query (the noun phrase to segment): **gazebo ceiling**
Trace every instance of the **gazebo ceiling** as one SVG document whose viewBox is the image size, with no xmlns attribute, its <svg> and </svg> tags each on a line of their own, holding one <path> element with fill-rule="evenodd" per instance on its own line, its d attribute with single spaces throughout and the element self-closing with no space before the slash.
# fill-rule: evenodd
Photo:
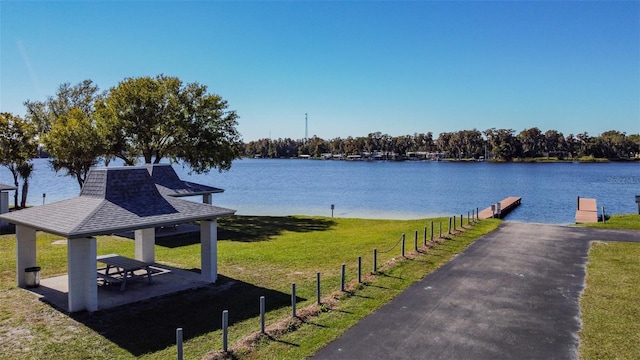
<svg viewBox="0 0 640 360">
<path fill-rule="evenodd" d="M 213 219 L 234 214 L 235 210 L 184 200 L 165 194 L 161 194 L 161 188 L 170 189 L 167 182 L 156 185 L 147 167 L 110 167 L 91 169 L 79 197 L 25 209 L 1 215 L 0 218 L 12 223 L 22 225 L 69 238 L 87 237 L 161 226 L 168 226 L 192 221 Z M 215 191 L 189 193 L 182 196 L 210 193 Z M 165 166 L 154 167 L 153 173 Z M 180 181 L 176 174 L 175 179 L 185 184 L 194 184 Z M 174 179 L 172 183 L 177 184 Z"/>
</svg>

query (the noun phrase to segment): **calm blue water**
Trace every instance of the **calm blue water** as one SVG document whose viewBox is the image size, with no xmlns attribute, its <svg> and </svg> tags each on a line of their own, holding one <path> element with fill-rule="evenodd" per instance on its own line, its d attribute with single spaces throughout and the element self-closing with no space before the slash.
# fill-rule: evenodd
<svg viewBox="0 0 640 360">
<path fill-rule="evenodd" d="M 214 195 L 214 204 L 235 209 L 238 214 L 273 215 L 331 215 L 330 205 L 335 204 L 334 216 L 341 217 L 393 218 L 420 218 L 441 215 L 459 215 L 477 207 L 481 209 L 508 196 L 519 196 L 523 198 L 521 206 L 509 215 L 508 220 L 562 224 L 573 223 L 577 196 L 597 198 L 599 207 L 604 205 L 607 213 L 637 213 L 635 195 L 640 195 L 640 163 L 553 163 L 549 164 L 422 162 L 362 162 L 294 160 L 245 159 L 236 161 L 229 172 L 219 173 L 215 170 L 206 175 L 190 175 L 179 165 L 173 166 L 183 179 L 223 188 L 225 193 Z M 31 181 L 28 202 L 33 205 L 42 204 L 42 194 L 46 193 L 46 203 L 76 196 L 80 191 L 74 179 L 53 173 L 46 159 L 36 159 L 34 175 Z M 12 179 L 7 169 L 0 168 L 0 182 L 11 184 Z"/>
</svg>

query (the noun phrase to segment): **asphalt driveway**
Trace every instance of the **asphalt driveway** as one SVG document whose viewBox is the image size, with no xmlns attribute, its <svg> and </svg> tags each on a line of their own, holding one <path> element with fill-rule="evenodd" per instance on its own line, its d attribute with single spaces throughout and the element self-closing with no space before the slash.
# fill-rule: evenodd
<svg viewBox="0 0 640 360">
<path fill-rule="evenodd" d="M 505 222 L 498 230 L 478 240 L 450 262 L 411 287 L 373 314 L 364 319 L 315 355 L 313 359 L 576 359 L 579 341 L 577 334 L 581 327 L 579 299 L 584 284 L 589 242 L 595 240 L 640 242 L 640 232 L 599 230 L 539 224 Z"/>
</svg>

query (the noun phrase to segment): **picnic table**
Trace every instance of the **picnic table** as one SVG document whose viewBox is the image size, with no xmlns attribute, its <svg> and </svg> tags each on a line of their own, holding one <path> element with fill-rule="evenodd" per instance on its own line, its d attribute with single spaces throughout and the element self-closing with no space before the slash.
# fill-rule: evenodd
<svg viewBox="0 0 640 360">
<path fill-rule="evenodd" d="M 97 272 L 99 278 L 101 278 L 108 283 L 121 283 L 120 291 L 124 291 L 126 287 L 127 279 L 137 276 L 147 276 L 150 284 L 152 281 L 150 266 L 151 264 L 143 262 L 138 260 L 125 257 L 114 254 L 109 254 L 107 255 L 102 255 L 97 257 L 97 261 L 105 264 L 106 268 L 98 270 L 104 270 L 104 273 L 100 271 Z M 146 272 L 138 275 L 134 272 L 139 270 L 143 270 Z"/>
</svg>

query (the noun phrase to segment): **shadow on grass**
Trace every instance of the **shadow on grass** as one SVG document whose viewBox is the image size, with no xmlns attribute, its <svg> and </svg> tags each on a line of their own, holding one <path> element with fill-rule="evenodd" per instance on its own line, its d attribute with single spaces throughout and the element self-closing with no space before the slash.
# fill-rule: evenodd
<svg viewBox="0 0 640 360">
<path fill-rule="evenodd" d="M 176 328 L 183 328 L 183 339 L 188 340 L 221 329 L 222 315 L 223 310 L 229 310 L 229 325 L 259 316 L 259 297 L 265 296 L 267 311 L 290 306 L 292 295 L 257 286 L 219 275 L 218 283 L 213 285 L 111 309 L 92 313 L 84 312 L 70 315 L 76 320 L 84 324 L 125 350 L 136 356 L 159 351 L 175 344 Z M 299 302 L 307 299 L 298 298 Z M 258 322 L 255 329 L 259 330 Z"/>
<path fill-rule="evenodd" d="M 235 216 L 233 217 L 223 218 L 218 221 L 219 226 L 218 231 L 218 240 L 224 240 L 246 242 L 264 241 L 269 240 L 273 237 L 281 234 L 285 231 L 298 232 L 307 232 L 326 231 L 331 229 L 336 223 L 332 220 L 313 218 L 300 218 L 288 216 L 284 217 L 258 216 Z"/>
<path fill-rule="evenodd" d="M 300 218 L 289 216 L 282 217 L 262 216 L 235 216 L 231 217 L 218 219 L 218 241 L 256 242 L 261 241 L 267 241 L 276 236 L 281 235 L 284 231 L 297 232 L 301 233 L 306 232 L 326 231 L 335 226 L 335 222 L 331 220 L 312 218 Z M 174 236 L 158 237 L 155 244 L 165 247 L 172 248 L 196 244 L 200 242 L 199 233 L 199 229 L 195 227 L 195 231 L 189 233 L 179 234 Z"/>
</svg>

